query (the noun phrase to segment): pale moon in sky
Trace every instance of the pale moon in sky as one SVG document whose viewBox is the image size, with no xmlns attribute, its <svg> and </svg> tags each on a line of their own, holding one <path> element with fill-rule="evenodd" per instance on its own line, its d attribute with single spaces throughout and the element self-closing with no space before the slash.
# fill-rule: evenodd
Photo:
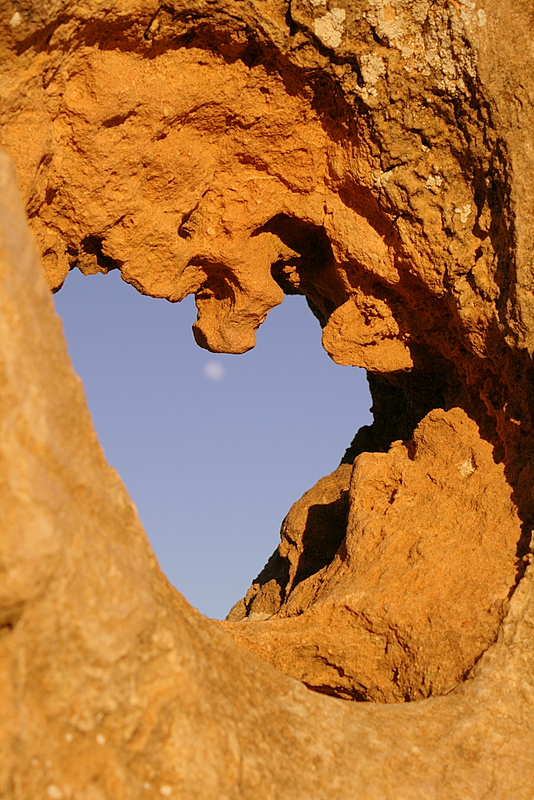
<svg viewBox="0 0 534 800">
<path fill-rule="evenodd" d="M 203 369 L 205 377 L 211 381 L 218 382 L 224 379 L 226 374 L 226 370 L 223 364 L 219 361 L 212 360 L 206 363 Z"/>
</svg>

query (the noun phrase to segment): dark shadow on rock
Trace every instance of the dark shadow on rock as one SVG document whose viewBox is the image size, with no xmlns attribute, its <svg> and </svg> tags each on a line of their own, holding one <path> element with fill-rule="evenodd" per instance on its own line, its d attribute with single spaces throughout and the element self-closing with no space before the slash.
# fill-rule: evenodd
<svg viewBox="0 0 534 800">
<path fill-rule="evenodd" d="M 245 598 L 239 600 L 232 608 L 226 617 L 227 621 L 236 622 L 252 615 L 270 616 L 278 611 L 285 600 L 290 571 L 290 563 L 288 558 L 282 556 L 277 548 L 270 558 L 265 566 L 253 582 Z"/>
<path fill-rule="evenodd" d="M 349 506 L 349 493 L 345 490 L 337 500 L 328 504 L 316 504 L 309 508 L 306 525 L 302 538 L 302 551 L 298 563 L 297 571 L 292 585 L 292 589 L 298 584 L 331 563 L 346 535 Z"/>
</svg>

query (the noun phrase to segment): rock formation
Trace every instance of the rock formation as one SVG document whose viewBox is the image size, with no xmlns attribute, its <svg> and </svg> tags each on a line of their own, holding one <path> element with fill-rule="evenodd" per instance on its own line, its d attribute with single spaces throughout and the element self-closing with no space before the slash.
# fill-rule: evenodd
<svg viewBox="0 0 534 800">
<path fill-rule="evenodd" d="M 450 691 L 458 684 L 496 637 L 518 574 L 515 561 L 521 526 L 501 464 L 494 464 L 491 445 L 482 441 L 473 422 L 459 409 L 431 411 L 418 426 L 408 446 L 396 441 L 388 453 L 363 453 L 356 458 L 348 489 L 328 504 L 321 483 L 294 506 L 284 525 L 275 571 L 270 566 L 249 593 L 248 601 L 234 609 L 232 619 L 244 618 L 246 622 L 226 627 L 236 640 L 284 672 L 317 689 L 344 697 L 385 702 L 413 700 Z M 325 510 L 337 505 L 339 513 L 344 499 L 350 510 L 333 545 L 331 559 L 325 565 L 315 559 L 323 557 L 333 529 L 331 517 L 324 520 Z M 285 565 L 286 583 L 276 581 Z"/>
<path fill-rule="evenodd" d="M 462 0 L 335 0 L 180 0 L 0 2 L 0 143 L 14 160 L 22 201 L 6 154 L 0 161 L 0 323 L 4 337 L 0 363 L 2 535 L 0 600 L 1 670 L 0 797 L 88 800 L 147 797 L 271 798 L 530 798 L 534 779 L 532 712 L 534 649 L 530 541 L 534 511 L 533 437 L 532 160 L 534 130 L 530 3 Z M 282 525 L 281 545 L 224 626 L 197 615 L 162 576 L 120 480 L 104 461 L 66 351 L 22 209 L 35 235 L 49 288 L 58 290 L 71 267 L 86 273 L 116 269 L 140 291 L 175 302 L 194 292 L 199 316 L 193 330 L 198 343 L 214 351 L 243 352 L 253 347 L 255 330 L 286 293 L 303 293 L 323 329 L 323 346 L 335 361 L 368 369 L 375 423 L 357 433 L 339 468 L 297 502 Z"/>
</svg>

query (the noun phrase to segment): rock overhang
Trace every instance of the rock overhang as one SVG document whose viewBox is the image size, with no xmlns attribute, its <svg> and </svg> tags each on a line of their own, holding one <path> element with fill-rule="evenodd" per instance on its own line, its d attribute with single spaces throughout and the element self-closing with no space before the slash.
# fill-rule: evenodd
<svg viewBox="0 0 534 800">
<path fill-rule="evenodd" d="M 362 3 L 350 7 L 340 4 L 292 3 L 287 18 L 281 4 L 242 3 L 215 9 L 211 4 L 97 8 L 67 5 L 5 16 L 14 45 L 6 60 L 21 82 L 9 84 L 3 100 L 3 142 L 15 157 L 30 218 L 40 242 L 51 285 L 57 287 L 73 263 L 87 272 L 117 267 L 139 290 L 176 300 L 196 290 L 201 311 L 197 337 L 208 347 L 238 351 L 252 346 L 254 330 L 285 291 L 303 291 L 323 326 L 325 346 L 335 359 L 368 368 L 375 397 L 375 425 L 364 446 L 357 440 L 350 453 L 387 449 L 397 439 L 415 441 L 436 410 L 460 406 L 482 434 L 482 450 L 492 448 L 523 528 L 504 562 L 523 576 L 531 519 L 530 322 L 526 274 L 528 190 L 518 202 L 519 167 L 528 163 L 522 144 L 506 120 L 506 99 L 495 90 L 506 69 L 490 44 L 501 13 L 493 3 L 457 9 L 448 4 Z M 342 714 L 350 730 L 380 729 L 383 743 L 398 724 L 407 732 L 412 761 L 402 779 L 383 764 L 371 790 L 400 779 L 407 791 L 423 793 L 431 763 L 457 765 L 456 788 L 442 782 L 440 790 L 456 797 L 472 781 L 499 796 L 523 796 L 525 784 L 510 777 L 497 709 L 506 697 L 511 742 L 530 736 L 520 707 L 528 680 L 529 641 L 526 632 L 530 586 L 528 570 L 513 598 L 496 643 L 462 687 L 448 697 L 386 713 L 366 707 Z M 247 82 L 257 70 L 254 101 L 291 119 L 272 146 L 276 116 L 239 113 L 228 106 L 226 77 L 207 89 L 227 102 L 185 110 L 186 124 L 172 112 L 145 112 L 137 96 L 131 103 L 120 79 L 138 68 L 142 49 L 146 65 L 170 63 L 177 54 L 205 71 L 211 58 Z M 201 171 L 216 165 L 197 198 L 198 176 L 177 186 L 177 175 L 186 175 L 191 163 L 177 160 L 179 132 L 194 127 L 189 156 Z M 491 748 L 500 748 L 500 777 L 480 764 L 480 740 L 492 726 Z M 167 769 L 176 770 L 176 756 L 162 744 L 140 758 L 148 765 L 165 756 Z M 311 232 L 320 230 L 329 244 L 314 263 L 309 254 Z M 377 749 L 364 748 L 356 760 L 361 774 L 380 761 Z M 462 459 L 456 481 L 469 481 L 476 473 L 477 456 Z M 128 137 L 146 154 L 145 141 L 155 148 L 141 165 L 127 153 Z M 327 728 L 338 711 L 325 699 L 314 707 Z M 245 746 L 241 733 L 226 754 L 215 748 L 228 766 Z M 288 771 L 294 792 L 323 791 Z M 81 603 L 76 612 L 85 626 L 107 639 Z M 462 740 L 463 721 L 480 732 L 473 750 Z M 235 777 L 223 776 L 215 759 L 208 779 L 237 786 Z M 153 641 L 173 654 L 173 635 L 159 631 Z M 164 791 L 177 785 L 193 797 L 191 784 L 173 774 Z M 130 181 L 130 207 L 122 220 L 117 213 Z M 454 762 L 452 742 L 461 743 L 470 757 Z M 211 662 L 197 642 L 190 651 L 199 664 Z M 126 637 L 116 650 L 133 656 L 136 646 Z M 5 628 L 22 637 L 18 612 Z M 76 730 L 88 733 L 94 725 L 74 716 Z M 237 80 L 234 101 L 246 106 L 246 94 Z M 532 110 L 524 87 L 523 131 Z M 254 778 L 245 770 L 241 792 L 246 797 Z M 255 663 L 228 650 L 246 672 Z M 110 731 L 125 717 L 91 709 L 109 717 Z M 50 778 L 48 793 L 69 791 Z M 523 12 L 520 7 L 508 21 L 514 31 Z M 139 196 L 153 205 L 151 213 L 135 205 Z M 372 796 L 362 783 L 349 796 Z M 393 764 L 406 757 L 390 743 Z M 211 126 L 216 137 L 200 150 L 200 138 L 209 138 Z M 147 108 L 158 99 L 158 91 L 147 92 Z M 123 93 L 108 109 L 104 97 Z M 219 634 L 195 621 L 208 638 Z M 256 666 L 266 687 L 270 673 Z M 139 621 L 145 639 L 152 623 Z M 362 512 L 353 505 L 354 530 Z M 146 602 L 147 619 L 153 619 L 152 600 Z M 106 58 L 117 72 L 101 70 Z M 185 762 L 196 764 L 194 746 Z M 330 783 L 338 773 L 322 769 Z M 76 80 L 84 83 L 76 102 Z M 268 209 L 257 210 L 259 196 Z M 56 90 L 63 80 L 69 92 Z"/>
</svg>

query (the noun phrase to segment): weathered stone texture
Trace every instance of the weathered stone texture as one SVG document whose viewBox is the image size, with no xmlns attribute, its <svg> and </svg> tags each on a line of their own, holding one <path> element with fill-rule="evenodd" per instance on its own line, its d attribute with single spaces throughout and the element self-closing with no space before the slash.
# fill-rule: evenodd
<svg viewBox="0 0 534 800">
<path fill-rule="evenodd" d="M 0 663 L 2 677 L 0 745 L 0 796 L 14 800 L 33 798 L 95 799 L 176 797 L 193 798 L 319 798 L 405 798 L 530 797 L 534 772 L 532 714 L 534 588 L 530 567 L 514 595 L 497 640 L 459 688 L 447 696 L 403 705 L 351 703 L 314 693 L 236 646 L 217 624 L 196 613 L 167 582 L 159 570 L 127 494 L 116 474 L 105 462 L 90 423 L 79 380 L 72 373 L 62 336 L 26 229 L 9 162 L 2 156 L 0 176 L 1 282 L 0 286 L 2 419 L 8 421 L 1 441 L 3 514 L 1 519 L 3 588 Z M 20 557 L 19 540 L 24 535 L 27 543 Z"/>
<path fill-rule="evenodd" d="M 344 697 L 385 702 L 414 700 L 454 689 L 496 637 L 521 564 L 516 562 L 516 551 L 522 528 L 502 466 L 494 463 L 491 446 L 481 440 L 475 425 L 460 409 L 431 411 L 415 430 L 412 442 L 395 442 L 388 453 L 363 453 L 356 458 L 348 491 L 350 507 L 337 540 L 336 552 L 324 564 L 309 562 L 317 532 L 316 517 L 329 514 L 327 530 L 332 532 L 332 506 L 341 503 L 313 490 L 298 503 L 283 526 L 277 576 L 271 579 L 268 569 L 229 618 L 245 620 L 225 626 L 237 641 L 270 663 L 314 688 Z M 273 603 L 273 588 L 277 587 L 278 605 Z M 320 544 L 317 549 L 324 556 L 326 548 Z M 287 579 L 282 582 L 284 559 Z M 351 471 L 346 464 L 339 471 Z"/>
<path fill-rule="evenodd" d="M 531 798 L 534 779 L 532 714 L 534 641 L 530 537 L 534 520 L 532 236 L 534 119 L 530 3 L 383 0 L 266 0 L 88 2 L 0 0 L 0 142 L 14 160 L 23 203 L 7 155 L 0 160 L 0 420 L 0 673 L 0 797 L 87 800 L 153 797 L 220 798 Z M 243 352 L 254 345 L 255 330 L 286 293 L 304 293 L 323 330 L 323 345 L 336 362 L 366 367 L 373 396 L 374 425 L 359 431 L 339 467 L 293 506 L 282 527 L 281 545 L 224 626 L 201 618 L 162 576 L 122 483 L 105 462 L 66 351 L 25 222 L 23 205 L 37 242 L 49 287 L 57 291 L 71 267 L 89 273 L 114 269 L 142 292 L 176 301 L 194 292 L 200 317 L 193 329 L 199 345 L 215 351 Z"/>
</svg>

